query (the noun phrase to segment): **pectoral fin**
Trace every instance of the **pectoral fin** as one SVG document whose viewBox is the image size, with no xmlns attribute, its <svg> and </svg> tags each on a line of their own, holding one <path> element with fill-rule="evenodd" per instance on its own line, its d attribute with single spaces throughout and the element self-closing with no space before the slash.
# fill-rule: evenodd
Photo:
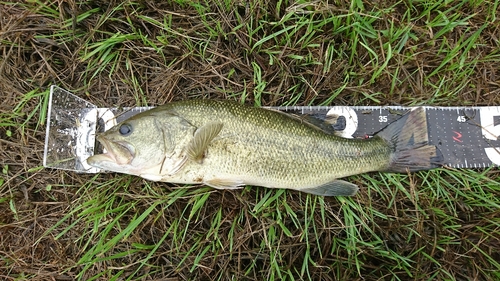
<svg viewBox="0 0 500 281">
<path fill-rule="evenodd" d="M 355 195 L 358 190 L 359 189 L 357 185 L 341 180 L 334 180 L 334 181 L 315 187 L 303 189 L 297 189 L 303 192 L 309 193 L 322 196 L 351 196 Z"/>
<path fill-rule="evenodd" d="M 210 143 L 220 132 L 223 126 L 222 122 L 211 122 L 197 129 L 194 134 L 193 139 L 189 143 L 187 149 L 187 154 L 190 159 L 197 162 L 201 162 L 204 156 L 205 151 Z"/>
</svg>

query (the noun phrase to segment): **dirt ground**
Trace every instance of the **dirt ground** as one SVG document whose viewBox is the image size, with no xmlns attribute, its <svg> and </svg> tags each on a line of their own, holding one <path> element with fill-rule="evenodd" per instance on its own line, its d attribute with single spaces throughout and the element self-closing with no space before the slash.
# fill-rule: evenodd
<svg viewBox="0 0 500 281">
<path fill-rule="evenodd" d="M 181 1 L 13 1 L 0 3 L 0 218 L 0 280 L 105 280 L 130 278 L 134 280 L 256 280 L 271 279 L 270 258 L 281 259 L 283 279 L 343 280 L 416 280 L 422 278 L 447 280 L 495 280 L 499 275 L 492 272 L 500 259 L 500 235 L 499 206 L 471 208 L 456 201 L 456 229 L 444 227 L 437 212 L 425 220 L 426 225 L 414 225 L 415 235 L 408 226 L 413 223 L 408 200 L 398 197 L 392 210 L 381 197 L 360 196 L 359 206 L 366 204 L 391 219 L 374 221 L 373 232 L 382 237 L 385 233 L 394 239 L 389 247 L 411 260 L 410 265 L 400 264 L 401 272 L 383 268 L 391 259 L 381 258 L 360 244 L 352 249 L 343 244 L 335 254 L 333 237 L 338 226 L 329 225 L 330 215 L 316 214 L 314 220 L 325 227 L 314 232 L 322 240 L 307 244 L 295 230 L 289 236 L 282 233 L 275 249 L 263 247 L 262 242 L 272 227 L 265 215 L 237 218 L 241 209 L 255 210 L 251 202 L 262 197 L 262 191 L 211 192 L 194 223 L 186 222 L 185 243 L 166 242 L 159 250 L 172 259 L 155 254 L 147 263 L 157 271 L 127 275 L 148 255 L 141 251 L 123 258 L 96 261 L 92 264 L 79 264 L 91 246 L 102 233 L 119 233 L 120 227 L 104 228 L 116 218 L 99 220 L 87 217 L 84 210 L 96 195 L 111 196 L 112 191 L 92 192 L 94 186 L 115 180 L 117 185 L 128 186 L 119 190 L 120 202 L 109 206 L 133 206 L 119 221 L 123 227 L 154 203 L 145 190 L 157 190 L 159 199 L 173 189 L 174 185 L 148 184 L 138 178 L 108 174 L 97 176 L 41 168 L 44 148 L 47 89 L 56 84 L 101 107 L 158 105 L 177 100 L 200 98 L 241 100 L 250 105 L 412 105 L 427 104 L 448 106 L 477 105 L 500 106 L 500 15 L 492 1 L 472 6 L 466 3 L 457 8 L 451 3 L 440 8 L 445 15 L 447 7 L 464 22 L 452 27 L 443 24 L 430 28 L 430 23 L 441 19 L 439 11 L 432 10 L 427 17 L 417 15 L 431 8 L 420 2 L 410 9 L 405 1 L 382 1 L 376 5 L 365 3 L 360 16 L 372 11 L 388 11 L 369 24 L 381 37 L 359 35 L 354 41 L 354 30 L 335 32 L 341 29 L 329 21 L 308 38 L 308 24 L 287 37 L 278 31 L 290 24 L 272 25 L 289 15 L 306 15 L 308 20 L 320 21 L 330 16 L 339 16 L 341 24 L 356 26 L 347 20 L 354 12 L 353 3 L 313 1 L 309 6 L 300 1 L 242 2 L 237 1 L 188 3 Z M 146 220 L 128 240 L 155 246 L 167 230 L 170 217 L 186 217 L 194 198 L 186 195 Z M 197 236 L 209 232 L 218 213 L 222 218 L 217 238 L 225 244 L 218 250 L 206 248 L 212 257 L 194 269 L 197 253 L 189 253 L 189 249 L 198 249 Z M 391 30 L 391 22 L 397 27 L 410 18 L 411 36 L 401 45 L 394 41 L 390 60 L 384 61 L 388 54 L 382 30 Z M 427 239 L 448 234 L 455 240 L 443 249 L 424 246 Z M 287 203 L 298 213 L 311 203 L 295 192 L 290 192 Z M 322 204 L 334 214 L 341 216 L 341 209 L 352 205 L 328 197 Z M 243 221 L 236 244 L 229 243 L 234 221 Z M 439 204 L 430 198 L 421 198 L 421 209 L 437 210 Z M 484 172 L 485 182 L 499 182 L 498 168 Z M 306 273 L 301 272 L 306 251 L 314 261 Z M 464 176 L 465 185 L 476 184 L 472 177 Z M 382 69 L 373 63 L 375 57 L 386 66 Z M 499 189 L 485 195 L 499 198 Z M 175 256 L 174 247 L 186 254 Z M 275 33 L 276 38 L 260 41 Z M 469 47 L 467 37 L 476 41 Z M 447 179 L 451 184 L 462 179 Z M 460 21 L 450 17 L 448 22 Z"/>
</svg>

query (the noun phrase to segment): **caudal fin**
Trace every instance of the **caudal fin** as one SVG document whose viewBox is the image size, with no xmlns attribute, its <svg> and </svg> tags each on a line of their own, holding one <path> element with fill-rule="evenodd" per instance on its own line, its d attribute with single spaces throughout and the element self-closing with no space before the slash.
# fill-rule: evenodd
<svg viewBox="0 0 500 281">
<path fill-rule="evenodd" d="M 441 166 L 443 161 L 443 156 L 436 146 L 428 144 L 428 137 L 427 120 L 425 110 L 421 107 L 413 110 L 388 126 L 378 133 L 377 135 L 388 142 L 392 149 L 391 160 L 389 167 L 384 171 L 393 172 L 400 172 L 426 170 L 436 168 Z"/>
</svg>

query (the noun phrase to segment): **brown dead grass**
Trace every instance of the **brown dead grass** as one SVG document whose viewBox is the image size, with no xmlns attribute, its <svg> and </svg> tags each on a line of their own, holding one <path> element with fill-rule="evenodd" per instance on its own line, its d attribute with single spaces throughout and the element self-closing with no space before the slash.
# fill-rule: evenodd
<svg viewBox="0 0 500 281">
<path fill-rule="evenodd" d="M 231 33 L 240 18 L 244 23 L 255 24 L 264 16 L 270 21 L 279 20 L 286 12 L 286 4 L 277 10 L 276 3 L 249 5 L 243 1 L 228 12 L 213 3 L 206 16 L 220 23 L 222 30 L 228 32 L 227 37 L 207 37 L 209 32 L 196 10 L 191 6 L 144 1 L 114 13 L 118 1 L 88 1 L 82 4 L 71 1 L 45 1 L 61 11 L 59 18 L 47 16 L 40 5 L 0 3 L 0 119 L 7 115 L 13 126 L 0 126 L 0 167 L 8 167 L 3 175 L 5 181 L 0 191 L 0 198 L 12 198 L 17 214 L 12 213 L 9 201 L 0 202 L 0 279 L 10 280 L 26 278 L 30 280 L 73 280 L 80 269 L 72 267 L 83 254 L 76 241 L 92 227 L 78 224 L 58 240 L 53 236 L 73 222 L 67 221 L 46 237 L 41 235 L 65 216 L 86 194 L 77 192 L 80 187 L 93 180 L 91 176 L 46 169 L 27 171 L 41 165 L 44 136 L 43 120 L 38 120 L 39 112 L 28 118 L 40 101 L 40 97 L 30 99 L 19 114 L 11 118 L 11 112 L 28 92 L 57 84 L 100 106 L 158 105 L 175 100 L 194 98 L 227 99 L 234 93 L 248 92 L 246 103 L 253 104 L 255 88 L 253 62 L 262 69 L 262 80 L 268 82 L 261 99 L 263 105 L 280 105 L 290 98 L 289 90 L 296 84 L 302 94 L 296 105 L 321 104 L 345 81 L 346 73 L 354 73 L 333 104 L 379 105 L 365 96 L 376 94 L 380 104 L 422 104 L 430 102 L 436 105 L 500 105 L 500 61 L 480 60 L 499 47 L 500 25 L 497 20 L 481 32 L 480 45 L 469 53 L 478 63 L 463 85 L 448 85 L 449 89 L 457 89 L 453 96 L 432 96 L 435 91 L 432 85 L 451 78 L 458 70 L 444 70 L 424 84 L 424 77 L 437 68 L 446 57 L 438 51 L 442 43 L 452 44 L 460 38 L 468 35 L 465 28 L 457 27 L 444 38 L 429 44 L 435 31 L 425 30 L 425 19 L 414 23 L 418 40 L 409 40 L 404 50 L 413 54 L 409 60 L 404 55 L 396 55 L 375 83 L 369 83 L 373 71 L 367 51 L 358 46 L 356 61 L 349 63 L 347 57 L 338 56 L 327 73 L 323 73 L 322 65 L 305 65 L 286 55 L 310 55 L 306 50 L 290 46 L 280 47 L 276 62 L 270 66 L 268 58 L 257 52 L 250 52 L 250 41 L 254 42 L 276 30 L 262 30 L 250 36 L 243 28 Z M 209 279 L 225 270 L 228 281 L 232 276 L 259 280 L 263 278 L 257 270 L 244 277 L 244 269 L 253 261 L 265 263 L 271 254 L 259 252 L 259 246 L 272 221 L 265 217 L 257 218 L 247 215 L 236 233 L 233 253 L 219 252 L 217 258 L 202 261 L 203 266 L 191 273 L 188 264 L 174 269 L 180 258 L 167 242 L 149 262 L 165 268 L 163 273 L 143 278 L 147 280 Z M 476 268 L 489 262 L 471 244 L 478 245 L 499 261 L 500 235 L 487 236 L 472 229 L 498 217 L 499 212 L 478 216 L 475 210 L 463 209 L 458 211 L 461 222 L 462 241 L 433 256 L 459 280 L 485 280 L 489 278 Z M 420 237 L 403 231 L 403 226 L 413 222 L 413 204 L 403 197 L 391 210 L 381 198 L 367 198 L 366 194 L 359 199 L 395 219 L 375 221 L 376 232 L 386 236 L 388 246 L 403 255 L 425 246 L 431 255 L 435 249 L 426 242 L 447 229 L 441 229 L 439 214 L 419 221 L 423 224 L 414 226 Z M 106 69 L 90 79 L 99 66 L 90 64 L 92 58 L 82 62 L 81 54 L 88 46 L 109 36 L 102 32 L 126 34 L 140 32 L 153 41 L 164 31 L 134 14 L 137 8 L 142 15 L 162 21 L 165 15 L 171 16 L 172 28 L 180 34 L 166 38 L 162 50 L 158 51 L 138 40 L 126 41 L 114 47 L 119 53 L 113 73 Z M 328 267 L 338 260 L 345 261 L 350 253 L 343 252 L 331 256 L 332 237 L 346 235 L 340 228 L 326 226 L 317 234 L 324 248 L 313 248 L 310 253 L 316 260 L 317 267 L 309 269 L 315 280 L 364 279 L 384 279 L 384 271 L 376 271 L 387 261 L 366 253 L 364 272 L 351 272 L 341 268 L 333 269 Z M 256 193 L 226 192 L 212 192 L 201 213 L 204 218 L 194 222 L 183 246 L 187 252 L 192 243 L 191 238 L 207 231 L 212 213 L 222 205 L 224 222 L 219 229 L 219 236 L 227 235 L 234 217 L 243 209 L 251 210 Z M 185 216 L 182 212 L 189 204 L 189 199 L 181 199 L 170 208 L 156 211 L 161 214 L 141 225 L 135 237 L 129 237 L 123 247 L 132 243 L 154 244 L 165 233 L 169 218 Z M 300 268 L 306 245 L 298 236 L 282 236 L 280 244 L 281 255 L 290 266 Z M 311 55 L 320 62 L 325 55 L 327 42 L 334 42 L 338 51 L 345 51 L 350 45 L 348 39 L 332 33 L 331 26 L 326 27 Z M 132 187 L 120 196 L 126 201 L 141 198 L 144 184 L 139 178 L 124 178 L 132 181 Z M 349 2 L 330 6 L 315 0 L 316 11 L 341 13 L 349 9 Z M 101 12 L 73 25 L 63 27 L 63 22 L 94 8 L 101 8 Z M 289 202 L 294 210 L 302 210 L 305 200 L 298 193 L 290 192 Z M 113 267 L 124 269 L 145 257 L 138 255 L 131 259 L 117 260 Z M 414 271 L 428 277 L 437 270 L 417 261 Z M 333 219 L 342 204 L 328 197 L 325 201 Z M 405 6 L 400 3 L 391 15 L 396 23 L 404 20 Z M 69 33 L 64 42 L 40 36 L 55 34 L 63 30 Z M 83 279 L 89 278 L 110 265 L 104 262 L 86 273 Z M 99 22 L 100 16 L 107 13 L 120 20 Z M 369 45 L 379 53 L 381 42 L 374 40 Z M 481 27 L 480 16 L 472 19 L 471 26 Z M 193 49 L 188 51 L 185 45 L 186 38 L 191 38 Z M 152 203 L 144 199 L 139 208 L 147 208 Z M 473 10 L 476 14 L 489 13 L 479 7 Z M 498 171 L 492 171 L 489 177 L 499 179 Z M 164 185 L 154 184 L 162 192 L 168 192 Z M 392 87 L 394 74 L 401 82 Z M 264 48 L 273 49 L 273 42 L 266 42 Z M 378 27 L 386 30 L 385 21 L 381 20 Z M 104 181 L 114 175 L 102 175 L 99 180 Z M 471 13 L 470 8 L 464 7 L 462 13 Z M 144 98 L 138 94 L 139 87 L 144 93 Z M 370 233 L 361 233 L 369 240 Z M 318 215 L 318 225 L 324 225 Z M 50 192 L 45 189 L 49 185 L 53 186 Z M 403 274 L 402 280 L 411 280 Z"/>
</svg>

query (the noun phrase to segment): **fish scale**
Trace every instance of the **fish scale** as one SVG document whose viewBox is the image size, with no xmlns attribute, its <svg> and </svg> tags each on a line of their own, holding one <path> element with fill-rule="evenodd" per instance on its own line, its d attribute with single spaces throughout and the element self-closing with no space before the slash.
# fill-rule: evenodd
<svg viewBox="0 0 500 281">
<path fill-rule="evenodd" d="M 275 180 L 287 180 L 289 186 L 293 186 L 293 182 L 303 181 L 309 177 L 312 182 L 321 180 L 317 172 L 323 170 L 328 172 L 327 178 L 332 179 L 346 176 L 384 167 L 390 152 L 380 141 L 374 140 L 368 141 L 348 140 L 332 135 L 327 135 L 317 129 L 300 124 L 300 120 L 292 119 L 285 115 L 271 111 L 265 111 L 232 103 L 228 105 L 236 107 L 227 109 L 219 106 L 228 104 L 214 101 L 206 101 L 202 100 L 185 103 L 176 103 L 175 111 L 198 128 L 210 119 L 221 119 L 225 126 L 218 137 L 223 140 L 227 137 L 232 140 L 234 137 L 238 142 L 238 146 L 234 148 L 235 154 L 225 154 L 226 143 L 215 140 L 213 146 L 208 148 L 206 161 L 216 161 L 228 169 L 222 172 L 229 172 L 236 167 L 241 167 L 233 159 L 243 159 L 248 162 L 254 161 L 265 167 L 270 167 L 264 171 L 295 171 L 295 173 L 282 173 Z M 367 161 L 372 168 L 364 168 L 359 164 L 362 157 L 359 152 L 364 150 L 366 155 L 368 151 L 374 150 Z M 250 172 L 256 176 L 263 177 L 269 177 L 270 175 L 259 173 L 259 168 L 248 165 L 246 172 Z M 339 160 L 345 163 L 343 167 L 335 163 Z M 212 116 L 199 115 L 200 110 Z M 235 157 L 236 153 L 245 157 Z M 280 138 L 281 135 L 286 135 L 286 139 Z M 218 159 L 213 159 L 214 155 L 218 155 Z M 169 105 L 158 108 L 166 109 Z M 239 132 L 236 137 L 234 132 Z"/>
<path fill-rule="evenodd" d="M 47 124 L 43 163 L 45 167 L 81 172 L 92 173 L 102 172 L 102 170 L 88 166 L 84 160 L 94 154 L 95 149 L 100 150 L 95 144 L 95 132 L 106 129 L 136 114 L 151 109 L 151 107 L 119 108 L 100 108 L 84 100 L 57 86 L 52 86 L 50 90 L 47 117 Z M 485 168 L 500 165 L 500 106 L 472 107 L 468 106 L 450 107 L 441 107 L 425 106 L 428 123 L 428 131 L 429 143 L 437 146 L 442 153 L 445 165 L 454 168 Z M 330 127 L 343 137 L 360 138 L 369 137 L 400 117 L 410 107 L 392 106 L 281 106 L 272 109 L 303 116 L 307 116 L 320 122 L 333 116 L 339 119 Z"/>
<path fill-rule="evenodd" d="M 139 176 L 149 180 L 185 184 L 196 184 L 201 183 L 220 189 L 234 189 L 249 185 L 292 189 L 313 194 L 330 196 L 355 194 L 359 187 L 338 178 L 373 171 L 384 171 L 407 172 L 438 167 L 438 153 L 435 146 L 428 145 L 426 116 L 423 109 L 415 109 L 377 133 L 372 139 L 347 139 L 328 133 L 304 119 L 273 110 L 252 107 L 229 101 L 203 100 L 187 100 L 166 104 L 140 113 L 129 118 L 100 134 L 97 139 L 107 151 L 89 157 L 86 163 L 97 168 Z"/>
</svg>

